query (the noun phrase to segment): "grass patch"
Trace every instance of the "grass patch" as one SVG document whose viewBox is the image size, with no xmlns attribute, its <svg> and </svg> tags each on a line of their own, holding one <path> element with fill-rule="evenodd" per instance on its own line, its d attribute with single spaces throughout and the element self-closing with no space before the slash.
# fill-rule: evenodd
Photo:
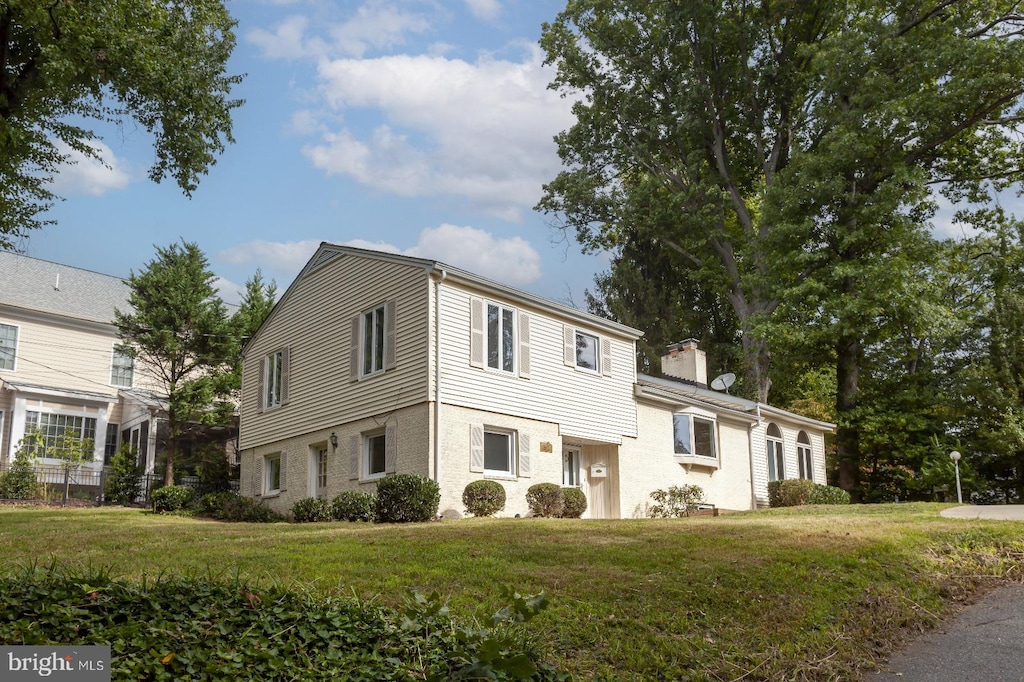
<svg viewBox="0 0 1024 682">
<path fill-rule="evenodd" d="M 529 624 L 544 646 L 545 660 L 581 679 L 820 679 L 851 678 L 871 667 L 900 641 L 926 628 L 979 587 L 999 580 L 1020 579 L 1024 558 L 1021 523 L 941 519 L 938 505 L 905 504 L 843 507 L 807 507 L 684 519 L 603 521 L 555 519 L 470 519 L 453 522 L 397 525 L 343 524 L 228 524 L 119 509 L 0 509 L 0 542 L 6 548 L 0 568 L 52 560 L 80 567 L 101 567 L 113 576 L 133 580 L 168 572 L 235 578 L 330 597 L 348 595 L 397 608 L 409 588 L 448 595 L 454 615 L 482 619 L 499 605 L 498 586 L 513 585 L 522 593 L 546 592 L 552 605 Z"/>
</svg>

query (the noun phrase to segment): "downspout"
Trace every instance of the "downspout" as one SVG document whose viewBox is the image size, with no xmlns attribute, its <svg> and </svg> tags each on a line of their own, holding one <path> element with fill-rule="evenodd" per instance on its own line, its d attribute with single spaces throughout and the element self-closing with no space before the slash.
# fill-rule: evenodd
<svg viewBox="0 0 1024 682">
<path fill-rule="evenodd" d="M 754 457 L 754 429 L 761 424 L 760 402 L 756 402 L 756 410 L 757 422 L 751 424 L 748 432 L 750 452 L 749 464 L 750 466 L 750 472 L 751 510 L 757 510 L 757 500 L 754 485 L 755 482 L 753 461 Z"/>
<path fill-rule="evenodd" d="M 441 463 L 440 449 L 441 439 L 440 431 L 441 425 L 441 371 L 440 366 L 441 362 L 440 311 L 440 288 L 446 277 L 445 269 L 439 269 L 439 276 L 435 281 L 434 329 L 435 339 L 435 352 L 434 363 L 435 367 L 434 434 L 434 480 L 439 486 L 441 481 L 440 469 Z"/>
</svg>

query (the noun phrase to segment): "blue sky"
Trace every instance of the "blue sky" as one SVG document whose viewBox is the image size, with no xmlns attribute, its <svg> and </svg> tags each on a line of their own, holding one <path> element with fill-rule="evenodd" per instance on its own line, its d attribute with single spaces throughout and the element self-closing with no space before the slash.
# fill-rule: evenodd
<svg viewBox="0 0 1024 682">
<path fill-rule="evenodd" d="M 183 239 L 199 243 L 221 281 L 221 295 L 230 302 L 257 267 L 283 291 L 321 241 L 374 247 L 442 261 L 555 300 L 580 305 L 595 273 L 606 268 L 607 257 L 582 255 L 575 244 L 566 244 L 533 207 L 560 166 L 552 136 L 571 125 L 570 103 L 546 88 L 552 76 L 537 45 L 542 22 L 552 20 L 565 3 L 560 0 L 371 0 L 344 2 L 325 0 L 233 0 L 227 6 L 238 22 L 231 72 L 248 74 L 235 93 L 247 103 L 235 112 L 235 139 L 188 200 L 171 181 L 156 185 L 145 177 L 153 158 L 149 136 L 131 123 L 100 130 L 108 169 L 86 160 L 65 168 L 55 180 L 56 191 L 67 199 L 49 211 L 58 224 L 34 232 L 25 247 L 28 255 L 119 276 L 144 267 L 157 246 Z"/>
</svg>

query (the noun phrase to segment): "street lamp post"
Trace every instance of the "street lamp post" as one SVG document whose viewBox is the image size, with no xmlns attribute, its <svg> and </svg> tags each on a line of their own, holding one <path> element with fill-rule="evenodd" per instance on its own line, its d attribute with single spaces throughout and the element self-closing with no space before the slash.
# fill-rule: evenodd
<svg viewBox="0 0 1024 682">
<path fill-rule="evenodd" d="M 961 486 L 959 471 L 959 461 L 961 457 L 961 453 L 954 450 L 949 455 L 954 462 L 955 468 L 955 473 L 958 503 L 963 505 Z"/>
</svg>

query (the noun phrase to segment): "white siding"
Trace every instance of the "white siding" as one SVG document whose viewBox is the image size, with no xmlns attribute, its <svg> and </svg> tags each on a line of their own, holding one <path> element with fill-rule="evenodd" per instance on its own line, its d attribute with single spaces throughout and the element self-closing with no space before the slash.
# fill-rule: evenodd
<svg viewBox="0 0 1024 682">
<path fill-rule="evenodd" d="M 258 447 L 378 414 L 385 414 L 427 400 L 429 387 L 427 355 L 429 347 L 429 279 L 423 268 L 346 254 L 311 272 L 294 283 L 258 337 L 246 352 L 243 373 L 240 446 L 244 449 Z M 396 368 L 352 382 L 350 378 L 351 321 L 356 315 L 393 299 L 397 305 Z M 289 403 L 259 412 L 258 373 L 264 355 L 286 345 L 290 350 Z M 309 459 L 300 455 L 295 461 Z"/>
<path fill-rule="evenodd" d="M 611 342 L 612 375 L 605 376 L 568 367 L 563 363 L 563 326 L 573 322 L 554 317 L 551 312 L 512 304 L 507 301 L 446 283 L 441 286 L 441 372 L 443 403 L 558 424 L 562 437 L 574 437 L 619 444 L 623 437 L 635 437 L 637 430 L 636 407 L 632 397 L 635 369 L 632 339 L 610 335 L 599 328 L 578 327 Z M 470 366 L 470 299 L 476 296 L 514 308 L 530 316 L 530 378 L 523 378 L 518 372 L 512 374 Z"/>
</svg>

